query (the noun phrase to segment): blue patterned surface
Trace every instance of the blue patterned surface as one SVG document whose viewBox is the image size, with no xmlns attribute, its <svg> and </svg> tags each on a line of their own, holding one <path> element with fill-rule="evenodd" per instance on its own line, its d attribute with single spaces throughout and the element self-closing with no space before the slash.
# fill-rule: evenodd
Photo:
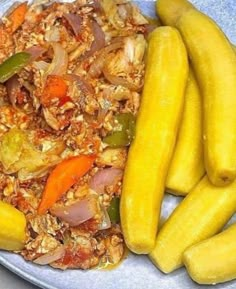
<svg viewBox="0 0 236 289">
<path fill-rule="evenodd" d="M 208 289 L 212 286 L 200 286 L 192 282 L 185 271 L 181 269 L 169 275 L 165 275 L 158 271 L 146 257 L 130 255 L 116 270 L 109 271 L 93 270 L 89 271 L 69 270 L 64 272 L 47 267 L 41 267 L 24 261 L 20 256 L 8 253 L 0 252 L 0 263 L 27 280 L 43 288 L 52 289 L 155 289 Z M 195 4 L 200 9 L 215 19 L 233 43 L 236 43 L 236 0 L 192 0 L 191 2 Z M 167 195 L 162 208 L 162 217 L 166 218 L 178 203 L 180 198 Z M 147 15 L 154 16 L 154 3 L 150 1 L 139 1 L 138 4 Z M 214 286 L 214 289 L 236 289 L 236 280 L 222 285 Z M 5 0 L 0 0 L 0 14 L 14 1 Z"/>
</svg>

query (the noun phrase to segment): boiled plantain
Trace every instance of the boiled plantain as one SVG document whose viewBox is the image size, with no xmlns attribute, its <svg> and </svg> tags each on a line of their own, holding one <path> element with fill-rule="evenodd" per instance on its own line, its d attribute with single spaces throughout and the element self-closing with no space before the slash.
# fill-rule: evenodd
<svg viewBox="0 0 236 289">
<path fill-rule="evenodd" d="M 228 186 L 222 187 L 216 187 L 212 185 L 208 178 L 204 177 L 200 182 L 186 197 L 174 211 L 164 225 L 157 236 L 155 247 L 150 256 L 151 259 L 156 266 L 165 273 L 171 272 L 183 265 L 183 253 L 188 247 L 212 236 L 218 232 L 227 222 L 234 213 L 236 209 L 236 181 Z"/>
<path fill-rule="evenodd" d="M 124 236 L 126 243 L 130 250 L 138 254 L 145 253 L 149 253 L 154 247 L 159 218 L 160 208 L 163 196 L 165 180 L 168 168 L 174 148 L 184 103 L 184 94 L 188 73 L 188 62 L 186 50 L 179 33 L 175 28 L 167 27 L 161 27 L 156 29 L 150 34 L 148 46 L 145 81 L 141 104 L 137 119 L 136 132 L 136 136 L 130 148 L 124 176 L 120 210 L 121 212 L 121 222 Z"/>
<path fill-rule="evenodd" d="M 190 69 L 190 72 L 185 94 L 185 102 L 183 116 L 174 153 L 168 172 L 166 183 L 166 190 L 171 193 L 177 195 L 187 195 L 199 181 L 203 177 L 205 170 L 204 165 L 203 154 L 202 131 L 202 118 L 201 95 L 194 75 Z"/>
<path fill-rule="evenodd" d="M 189 274 L 193 280 L 200 284 L 215 284 L 225 282 L 236 278 L 236 244 L 235 240 L 236 234 L 236 223 L 224 231 L 217 235 L 211 238 L 201 242 L 189 248 L 184 252 L 183 259 L 185 265 Z"/>
<path fill-rule="evenodd" d="M 26 220 L 24 214 L 9 204 L 4 202 L 0 201 L 0 249 L 9 250 L 16 250 L 14 251 L 21 250 L 24 246 L 25 241 L 26 239 Z"/>
<path fill-rule="evenodd" d="M 236 157 L 235 153 L 236 147 L 236 115 L 234 109 L 236 106 L 236 56 L 230 43 L 226 37 L 213 20 L 195 9 L 190 9 L 182 15 L 176 25 L 180 31 L 183 37 L 189 53 L 203 97 L 203 115 L 204 155 L 206 170 L 211 182 L 215 185 L 220 186 L 229 184 L 236 178 Z"/>
<path fill-rule="evenodd" d="M 159 0 L 157 1 L 156 2 L 156 9 L 157 13 L 161 20 L 161 21 L 164 25 L 175 26 L 175 25 L 177 21 L 182 15 L 184 13 L 190 9 L 194 8 L 194 7 L 189 1 L 185 0 Z"/>
<path fill-rule="evenodd" d="M 236 56 L 230 43 L 224 34 L 213 20 L 196 9 L 192 4 L 185 0 L 161 0 L 157 2 L 157 11 L 161 19 L 164 24 L 171 24 L 178 28 L 182 35 L 186 45 L 203 97 L 203 111 L 204 157 L 207 173 L 212 183 L 218 186 L 226 185 L 233 181 L 236 177 L 236 157 L 235 153 L 236 147 L 236 115 L 233 110 L 236 105 Z"/>
</svg>

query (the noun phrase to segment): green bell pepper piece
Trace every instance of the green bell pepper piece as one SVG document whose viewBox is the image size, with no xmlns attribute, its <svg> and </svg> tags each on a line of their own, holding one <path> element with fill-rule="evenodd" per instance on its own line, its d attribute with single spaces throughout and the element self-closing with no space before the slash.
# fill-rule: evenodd
<svg viewBox="0 0 236 289">
<path fill-rule="evenodd" d="M 3 83 L 9 79 L 14 75 L 17 73 L 28 64 L 31 57 L 31 54 L 25 52 L 21 52 L 13 55 L 3 62 L 0 66 L 0 83 Z"/>
<path fill-rule="evenodd" d="M 111 202 L 109 208 L 107 210 L 109 216 L 111 221 L 111 223 L 115 224 L 119 223 L 120 219 L 119 206 L 120 208 L 120 198 L 116 197 L 114 197 Z"/>
<path fill-rule="evenodd" d="M 133 114 L 129 113 L 121 113 L 123 114 L 118 114 L 115 118 L 116 125 L 114 128 L 113 132 L 104 138 L 103 141 L 111 147 L 114 148 L 122 147 L 130 145 L 135 136 L 135 118 Z"/>
</svg>

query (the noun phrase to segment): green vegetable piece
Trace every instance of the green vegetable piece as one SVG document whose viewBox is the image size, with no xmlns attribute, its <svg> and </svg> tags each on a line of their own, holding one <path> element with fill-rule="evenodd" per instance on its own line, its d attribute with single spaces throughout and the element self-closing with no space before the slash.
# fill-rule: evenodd
<svg viewBox="0 0 236 289">
<path fill-rule="evenodd" d="M 3 62 L 0 66 L 0 83 L 3 83 L 9 79 L 15 74 L 17 73 L 28 64 L 31 57 L 32 56 L 28 53 L 24 52 L 20 52 L 13 55 Z"/>
<path fill-rule="evenodd" d="M 23 144 L 24 144 L 26 140 L 26 136 L 25 135 L 22 131 L 17 128 L 13 128 L 3 136 L 1 141 L 0 148 L 0 159 L 5 169 L 7 170 L 15 163 L 20 159 L 22 152 L 23 148 Z"/>
<path fill-rule="evenodd" d="M 120 215 L 119 211 L 120 203 L 120 198 L 116 197 L 114 197 L 111 202 L 110 205 L 110 206 L 107 211 L 111 221 L 114 224 L 116 224 L 120 222 Z"/>
<path fill-rule="evenodd" d="M 50 159 L 47 154 L 43 153 L 34 147 L 30 142 L 28 137 L 26 133 L 18 128 L 14 127 L 4 134 L 1 140 L 0 145 L 0 161 L 3 165 L 4 169 L 8 171 L 8 173 L 18 172 L 18 176 L 21 175 L 26 175 L 39 170 L 46 166 Z"/>
<path fill-rule="evenodd" d="M 133 114 L 129 113 L 123 113 L 116 116 L 115 119 L 116 126 L 114 128 L 113 132 L 109 135 L 104 138 L 103 141 L 111 147 L 114 148 L 122 147 L 130 145 L 135 136 L 135 118 Z"/>
</svg>

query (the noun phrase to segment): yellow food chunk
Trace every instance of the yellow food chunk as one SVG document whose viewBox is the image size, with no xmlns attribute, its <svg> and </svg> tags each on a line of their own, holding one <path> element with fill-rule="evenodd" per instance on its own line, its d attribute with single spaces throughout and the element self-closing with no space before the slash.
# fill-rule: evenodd
<svg viewBox="0 0 236 289">
<path fill-rule="evenodd" d="M 236 157 L 233 157 L 236 149 L 236 115 L 233 108 L 236 107 L 236 85 L 236 56 L 230 42 L 215 22 L 211 18 L 197 10 L 191 3 L 186 0 L 159 0 L 156 7 L 160 18 L 164 24 L 175 26 L 180 32 L 183 38 L 189 54 L 192 64 L 203 98 L 203 127 L 204 155 L 206 170 L 209 177 L 212 183 L 218 186 L 226 185 L 233 181 L 236 177 Z"/>
<path fill-rule="evenodd" d="M 185 0 L 158 0 L 156 3 L 156 7 L 157 13 L 161 20 L 164 25 L 166 25 L 175 26 L 175 25 L 177 21 L 182 15 L 184 13 L 190 9 L 194 8 L 194 7 L 189 1 Z"/>
<path fill-rule="evenodd" d="M 145 81 L 141 104 L 137 120 L 136 131 L 136 136 L 129 151 L 127 164 L 125 171 L 121 201 L 121 221 L 123 232 L 127 246 L 132 251 L 139 254 L 144 253 L 149 253 L 154 247 L 159 218 L 160 208 L 162 201 L 167 172 L 174 148 L 184 103 L 184 94 L 188 73 L 188 65 L 187 54 L 180 35 L 175 28 L 167 27 L 161 27 L 154 30 L 150 35 L 147 54 L 147 61 Z"/>
<path fill-rule="evenodd" d="M 204 165 L 203 154 L 202 131 L 202 116 L 201 95 L 194 75 L 190 69 L 190 72 L 185 94 L 185 102 L 183 116 L 173 157 L 170 166 L 166 182 L 166 190 L 171 193 L 177 195 L 187 195 L 199 181 L 203 177 L 205 170 Z"/>
<path fill-rule="evenodd" d="M 236 181 L 230 185 L 225 187 L 214 187 L 206 176 L 200 182 L 186 197 L 174 211 L 161 229 L 157 237 L 154 250 L 151 252 L 150 257 L 153 262 L 159 269 L 165 273 L 171 272 L 183 266 L 183 253 L 188 247 L 208 238 L 219 232 L 235 212 L 236 206 Z"/>
<path fill-rule="evenodd" d="M 211 238 L 201 242 L 189 248 L 184 252 L 183 259 L 185 265 L 187 269 L 189 274 L 193 280 L 200 284 L 215 284 L 225 282 L 236 278 L 236 240 L 235 242 L 236 234 L 236 224 L 235 224 L 219 234 Z"/>
<path fill-rule="evenodd" d="M 192 63 L 203 97 L 203 125 L 204 155 L 206 170 L 211 182 L 217 186 L 226 185 L 234 180 L 236 176 L 236 159 L 235 155 L 236 145 L 236 116 L 234 108 L 236 107 L 236 56 L 230 42 L 219 28 L 214 21 L 202 13 L 194 9 L 191 9 L 182 15 L 176 25 L 180 31 L 187 47 Z"/>
<path fill-rule="evenodd" d="M 1 201 L 0 202 L 0 249 L 7 250 L 12 250 L 16 251 L 21 250 L 24 246 L 26 235 L 25 228 L 26 230 L 26 220 L 24 214 L 12 206 L 8 204 Z"/>
</svg>

